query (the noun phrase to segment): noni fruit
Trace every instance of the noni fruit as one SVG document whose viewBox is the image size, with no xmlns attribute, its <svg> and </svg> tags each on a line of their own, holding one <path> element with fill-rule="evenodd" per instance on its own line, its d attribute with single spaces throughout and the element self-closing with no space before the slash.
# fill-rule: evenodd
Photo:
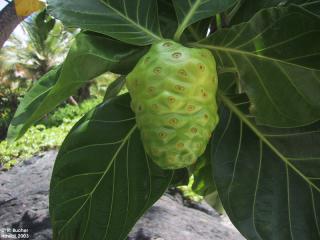
<svg viewBox="0 0 320 240">
<path fill-rule="evenodd" d="M 218 122 L 218 118 L 216 101 L 217 77 L 215 60 L 211 52 L 206 49 L 188 48 L 169 40 L 164 40 L 153 45 L 145 56 L 142 57 L 133 70 L 127 77 L 127 87 L 132 98 L 131 107 L 136 115 L 137 126 L 140 130 L 143 144 L 147 153 L 156 164 L 165 169 L 175 169 L 185 167 L 194 163 L 200 155 L 204 152 L 213 130 Z"/>
</svg>

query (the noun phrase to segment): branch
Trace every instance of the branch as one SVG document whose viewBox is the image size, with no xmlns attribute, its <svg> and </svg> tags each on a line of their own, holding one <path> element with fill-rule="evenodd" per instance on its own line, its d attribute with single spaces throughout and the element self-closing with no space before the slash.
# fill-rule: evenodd
<svg viewBox="0 0 320 240">
<path fill-rule="evenodd" d="M 24 20 L 25 17 L 21 17 L 17 16 L 14 3 L 12 0 L 4 9 L 1 10 L 0 15 L 0 49 L 2 48 L 5 42 L 9 37 L 19 23 Z"/>
</svg>

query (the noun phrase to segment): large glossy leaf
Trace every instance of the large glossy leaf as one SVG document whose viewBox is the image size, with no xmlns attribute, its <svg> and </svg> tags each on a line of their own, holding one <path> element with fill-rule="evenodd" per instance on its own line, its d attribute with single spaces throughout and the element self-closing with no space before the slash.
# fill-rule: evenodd
<svg viewBox="0 0 320 240">
<path fill-rule="evenodd" d="M 237 0 L 187 0 L 189 1 L 183 0 L 174 0 L 173 2 L 176 10 L 176 14 L 178 19 L 179 24 L 174 37 L 177 40 L 179 40 L 183 32 L 187 27 L 196 22 L 203 19 L 207 18 L 225 10 L 231 7 Z"/>
<path fill-rule="evenodd" d="M 46 97 L 56 83 L 60 74 L 61 69 L 61 65 L 50 71 L 37 81 L 34 85 L 25 96 L 20 104 L 10 125 L 8 131 L 8 135 L 7 137 L 10 142 L 22 135 L 25 130 L 22 130 L 22 126 L 25 124 L 25 120 L 29 118 L 31 113 L 35 112 L 36 110 Z"/>
<path fill-rule="evenodd" d="M 320 220 L 320 152 L 319 146 L 320 142 L 320 122 L 306 127 L 287 129 L 262 128 L 255 125 L 248 114 L 248 99 L 241 97 L 231 100 L 227 96 L 219 95 L 224 105 L 220 110 L 220 122 L 212 142 L 212 157 L 214 168 L 214 177 L 222 202 L 227 213 L 234 224 L 247 239 L 253 240 L 270 239 L 286 240 L 301 239 L 316 240 L 320 238 L 319 224 Z"/>
<path fill-rule="evenodd" d="M 289 127 L 305 125 L 320 120 L 320 43 L 320 18 L 298 6 L 291 6 L 284 8 L 272 8 L 261 11 L 247 23 L 235 26 L 229 29 L 222 29 L 208 38 L 192 45 L 198 47 L 207 48 L 213 51 L 220 68 L 232 69 L 236 71 L 242 86 L 249 96 L 256 109 L 257 120 L 259 124 L 263 124 L 271 126 Z"/>
<path fill-rule="evenodd" d="M 177 24 L 177 19 L 175 11 L 172 0 L 158 0 L 158 4 L 159 18 L 160 26 L 163 37 L 172 39 L 175 32 L 177 28 L 178 22 Z"/>
<path fill-rule="evenodd" d="M 281 0 L 238 0 L 238 5 L 235 10 L 237 10 L 230 15 L 232 15 L 231 24 L 236 24 L 244 22 L 250 20 L 250 18 L 254 16 L 256 13 L 262 9 L 271 7 L 280 6 L 285 6 L 289 4 L 302 4 L 307 3 L 312 1 L 308 0 L 285 0 L 287 1 Z"/>
<path fill-rule="evenodd" d="M 29 24 L 28 22 L 26 25 L 28 27 L 24 28 L 28 31 L 28 34 L 32 40 L 34 44 L 38 43 L 43 44 L 48 38 L 50 33 L 53 29 L 55 27 L 56 21 L 55 19 L 48 16 L 46 10 L 45 10 L 41 12 L 34 18 L 34 23 Z M 33 20 L 31 17 L 31 21 Z M 37 34 L 33 33 L 36 32 Z M 40 46 L 43 47 L 44 49 L 44 46 Z"/>
<path fill-rule="evenodd" d="M 126 239 L 127 234 L 139 218 L 163 193 L 169 185 L 173 176 L 173 171 L 163 170 L 156 166 L 147 156 L 143 148 L 135 122 L 134 114 L 130 111 L 130 96 L 126 94 L 104 103 L 82 119 L 72 130 L 64 142 L 56 160 L 51 181 L 50 192 L 50 211 L 53 230 L 53 238 L 58 240 L 83 239 L 93 240 L 110 239 Z"/>
<path fill-rule="evenodd" d="M 212 17 L 210 17 L 197 22 L 187 27 L 187 29 L 186 29 L 181 37 L 181 42 L 190 42 L 199 41 L 207 36 L 208 32 L 208 30 L 212 21 Z"/>
<path fill-rule="evenodd" d="M 126 82 L 126 76 L 122 76 L 124 75 L 120 76 L 109 85 L 107 89 L 104 97 L 104 101 L 105 101 L 112 98 L 116 97 L 121 91 L 124 87 Z"/>
<path fill-rule="evenodd" d="M 175 170 L 174 175 L 170 184 L 170 187 L 176 187 L 186 185 L 188 185 L 189 181 L 189 173 L 187 168 L 181 168 L 183 169 L 179 169 Z"/>
<path fill-rule="evenodd" d="M 303 8 L 311 12 L 320 16 L 320 1 L 318 0 L 316 1 L 308 1 L 305 3 L 300 5 L 303 7 Z"/>
<path fill-rule="evenodd" d="M 153 42 L 161 39 L 158 16 L 157 5 L 157 0 L 90 0 L 92 1 L 84 0 L 48 0 L 48 8 L 50 13 L 68 25 L 104 34 L 125 42 L 136 45 L 147 45 Z"/>
<path fill-rule="evenodd" d="M 50 83 L 55 82 L 48 89 L 35 87 L 26 95 L 18 109 L 12 122 L 9 131 L 9 138 L 14 139 L 21 137 L 29 127 L 46 114 L 51 111 L 59 104 L 63 101 L 89 80 L 107 71 L 117 71 L 124 73 L 131 69 L 142 54 L 141 49 L 101 36 L 84 33 L 80 33 L 76 38 L 66 59 L 62 67 L 60 74 L 50 74 Z M 47 82 L 47 76 L 44 76 L 40 82 Z M 57 77 L 59 79 L 53 79 Z"/>
</svg>

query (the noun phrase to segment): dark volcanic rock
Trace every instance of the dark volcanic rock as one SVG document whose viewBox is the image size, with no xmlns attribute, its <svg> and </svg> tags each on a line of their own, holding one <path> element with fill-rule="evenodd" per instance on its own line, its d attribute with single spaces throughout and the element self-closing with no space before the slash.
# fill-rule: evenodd
<svg viewBox="0 0 320 240">
<path fill-rule="evenodd" d="M 0 230 L 7 227 L 18 229 L 28 229 L 31 237 L 27 239 L 42 240 L 51 239 L 51 233 L 50 220 L 48 212 L 48 196 L 49 182 L 53 165 L 57 152 L 55 151 L 50 151 L 40 156 L 34 157 L 16 166 L 9 171 L 0 174 Z M 165 194 L 138 222 L 130 234 L 129 240 L 218 240 L 242 240 L 244 239 L 232 225 L 228 219 L 219 215 L 205 203 L 198 204 L 196 203 L 185 205 L 181 195 L 175 192 L 171 192 L 171 194 Z"/>
<path fill-rule="evenodd" d="M 199 210 L 186 207 L 173 200 L 169 195 L 165 194 L 160 200 L 156 202 L 136 225 L 130 235 L 129 239 L 132 240 L 142 239 L 151 240 L 151 239 L 158 240 L 216 240 L 236 240 L 244 239 L 235 229 L 226 217 L 220 217 L 217 213 L 215 216 L 209 215 Z"/>
<path fill-rule="evenodd" d="M 13 228 L 20 228 L 29 229 L 29 234 L 33 237 L 30 239 L 52 239 L 42 235 L 45 231 L 47 236 L 51 236 L 50 225 L 50 221 L 48 211 L 48 200 L 49 182 L 55 157 L 56 157 L 57 151 L 51 151 L 46 153 L 42 156 L 38 156 L 25 161 L 11 169 L 12 170 L 0 174 L 0 228 L 8 227 Z"/>
</svg>

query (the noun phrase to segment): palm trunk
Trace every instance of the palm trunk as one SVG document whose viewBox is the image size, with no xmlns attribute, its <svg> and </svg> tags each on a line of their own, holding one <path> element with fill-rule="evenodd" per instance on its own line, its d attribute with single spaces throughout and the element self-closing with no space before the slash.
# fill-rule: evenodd
<svg viewBox="0 0 320 240">
<path fill-rule="evenodd" d="M 10 35 L 21 21 L 23 21 L 25 17 L 21 17 L 17 16 L 15 9 L 14 1 L 10 2 L 5 8 L 1 10 L 0 15 L 0 49 L 2 48 L 5 42 L 9 37 Z"/>
</svg>

